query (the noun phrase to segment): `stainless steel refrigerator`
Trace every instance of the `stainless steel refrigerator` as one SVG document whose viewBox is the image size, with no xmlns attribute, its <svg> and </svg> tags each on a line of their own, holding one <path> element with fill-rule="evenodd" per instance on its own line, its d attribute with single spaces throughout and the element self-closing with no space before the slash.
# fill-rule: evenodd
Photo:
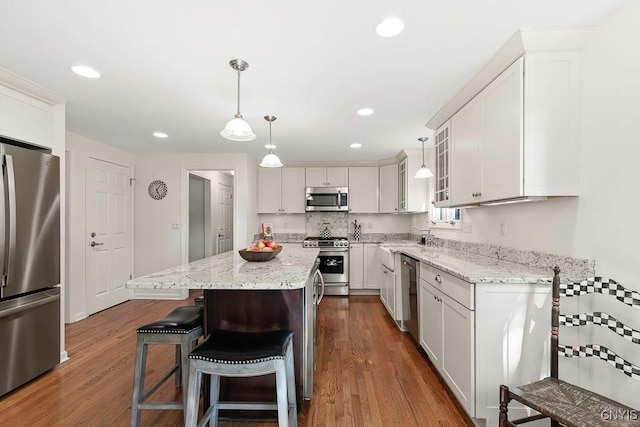
<svg viewBox="0 0 640 427">
<path fill-rule="evenodd" d="M 2 167 L 2 177 L 0 184 L 0 397 L 54 367 L 60 361 L 60 290 L 57 286 L 60 282 L 60 181 L 59 158 L 50 154 L 46 150 L 30 149 L 27 145 L 0 137 L 0 156 Z"/>
</svg>

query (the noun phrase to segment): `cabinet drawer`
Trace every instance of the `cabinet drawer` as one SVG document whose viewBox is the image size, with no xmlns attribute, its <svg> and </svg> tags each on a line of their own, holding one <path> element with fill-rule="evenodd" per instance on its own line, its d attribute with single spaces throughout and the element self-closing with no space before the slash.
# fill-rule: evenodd
<svg viewBox="0 0 640 427">
<path fill-rule="evenodd" d="M 473 311 L 475 306 L 474 297 L 474 284 L 459 279 L 441 270 L 424 263 L 420 263 L 420 279 L 424 280 L 439 290 L 467 308 Z"/>
</svg>

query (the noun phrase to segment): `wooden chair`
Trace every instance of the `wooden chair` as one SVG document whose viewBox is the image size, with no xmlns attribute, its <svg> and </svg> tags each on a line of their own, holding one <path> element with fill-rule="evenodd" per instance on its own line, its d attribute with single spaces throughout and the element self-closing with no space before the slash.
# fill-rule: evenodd
<svg viewBox="0 0 640 427">
<path fill-rule="evenodd" d="M 640 345 L 640 331 L 631 328 L 607 313 L 599 312 L 565 315 L 560 314 L 560 296 L 569 297 L 592 293 L 614 296 L 618 301 L 640 310 L 640 293 L 628 290 L 613 280 L 597 277 L 577 282 L 560 283 L 559 268 L 555 266 L 552 291 L 551 346 L 550 377 L 526 385 L 510 388 L 504 385 L 500 385 L 500 404 L 499 427 L 514 426 L 536 420 L 550 418 L 552 426 L 563 425 L 567 427 L 613 426 L 640 426 L 640 411 L 629 407 L 596 393 L 558 379 L 558 356 L 571 357 L 595 357 L 605 361 L 632 379 L 640 380 L 640 366 L 635 365 L 624 359 L 607 347 L 596 344 L 572 346 L 558 344 L 559 326 L 580 326 L 591 324 L 604 326 L 630 342 Z M 512 399 L 538 412 L 540 414 L 514 420 L 508 420 L 508 404 Z"/>
</svg>

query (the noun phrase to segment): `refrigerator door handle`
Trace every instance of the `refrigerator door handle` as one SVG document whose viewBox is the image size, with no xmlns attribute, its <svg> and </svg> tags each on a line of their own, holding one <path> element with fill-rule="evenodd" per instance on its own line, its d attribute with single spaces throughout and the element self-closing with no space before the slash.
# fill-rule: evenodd
<svg viewBox="0 0 640 427">
<path fill-rule="evenodd" d="M 4 297 L 2 290 L 6 285 L 5 275 L 6 271 L 6 227 L 5 194 L 5 178 L 4 180 L 5 162 L 4 155 L 1 155 L 0 160 L 0 168 L 2 173 L 0 175 L 0 298 Z"/>
<path fill-rule="evenodd" d="M 7 185 L 9 210 L 9 234 L 8 253 L 6 257 L 6 263 L 4 273 L 6 278 L 3 284 L 6 287 L 6 282 L 11 275 L 13 257 L 15 257 L 16 239 L 16 199 L 15 178 L 13 160 L 11 155 L 5 154 L 5 159 L 7 175 Z"/>
<path fill-rule="evenodd" d="M 49 295 L 45 297 L 25 304 L 10 308 L 2 310 L 0 310 L 0 319 L 6 317 L 28 310 L 32 309 L 36 307 L 44 305 L 59 299 L 61 295 L 56 294 L 54 295 Z"/>
</svg>

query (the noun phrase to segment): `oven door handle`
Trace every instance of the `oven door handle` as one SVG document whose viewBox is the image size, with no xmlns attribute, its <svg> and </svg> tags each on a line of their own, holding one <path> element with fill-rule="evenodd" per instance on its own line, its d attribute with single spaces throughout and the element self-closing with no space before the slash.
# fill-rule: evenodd
<svg viewBox="0 0 640 427">
<path fill-rule="evenodd" d="M 324 296 L 325 290 L 325 282 L 322 273 L 321 274 L 320 270 L 316 270 L 316 274 L 319 278 L 322 285 L 321 288 L 321 292 L 316 304 L 319 306 Z"/>
</svg>

